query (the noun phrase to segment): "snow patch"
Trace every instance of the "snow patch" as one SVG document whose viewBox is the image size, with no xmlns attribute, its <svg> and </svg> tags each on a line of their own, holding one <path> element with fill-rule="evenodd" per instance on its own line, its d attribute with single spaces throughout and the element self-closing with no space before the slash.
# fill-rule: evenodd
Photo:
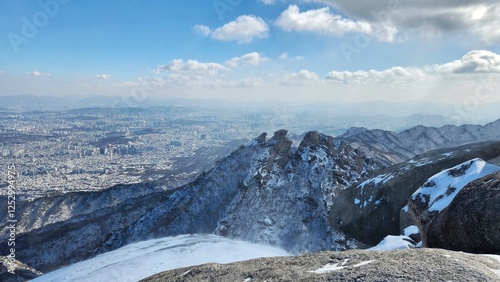
<svg viewBox="0 0 500 282">
<path fill-rule="evenodd" d="M 375 261 L 376 260 L 368 260 L 370 261 L 366 261 L 353 265 L 354 268 L 366 265 L 371 263 Z"/>
<path fill-rule="evenodd" d="M 380 251 L 392 250 L 405 249 L 410 249 L 415 248 L 415 242 L 410 238 L 406 236 L 398 236 L 388 235 L 376 246 L 369 249 L 367 250 Z"/>
<path fill-rule="evenodd" d="M 214 262 L 219 263 L 228 263 L 262 257 L 286 256 L 290 254 L 281 249 L 269 246 L 229 239 L 214 235 L 182 235 L 180 236 L 162 238 L 135 243 L 81 262 L 53 271 L 33 280 L 34 282 L 61 281 L 137 281 L 160 272 L 177 268 Z M 187 275 L 191 270 L 187 270 L 181 276 Z"/>
<path fill-rule="evenodd" d="M 334 263 L 336 264 L 329 263 L 322 267 L 313 271 L 309 271 L 309 272 L 319 274 L 327 273 L 329 272 L 341 270 L 347 267 L 347 266 L 344 265 L 349 261 L 349 259 L 345 259 L 341 264 L 339 263 Z"/>
<path fill-rule="evenodd" d="M 489 164 L 481 159 L 478 158 L 468 161 L 449 169 L 443 171 L 433 176 L 411 196 L 413 200 L 420 198 L 421 202 L 429 204 L 429 211 L 436 211 L 440 212 L 448 206 L 461 189 L 469 183 L 484 176 L 495 172 L 500 171 L 500 167 Z M 427 203 L 427 198 L 430 201 Z"/>
<path fill-rule="evenodd" d="M 419 230 L 417 226 L 416 225 L 412 225 L 407 227 L 403 230 L 403 235 L 408 237 L 409 236 L 413 234 L 418 234 L 419 232 Z"/>
<path fill-rule="evenodd" d="M 377 185 L 382 182 L 384 184 L 388 181 L 395 177 L 394 176 L 391 172 L 391 174 L 383 174 L 366 180 L 357 186 L 357 188 L 364 188 L 365 185 L 370 184 Z"/>
</svg>

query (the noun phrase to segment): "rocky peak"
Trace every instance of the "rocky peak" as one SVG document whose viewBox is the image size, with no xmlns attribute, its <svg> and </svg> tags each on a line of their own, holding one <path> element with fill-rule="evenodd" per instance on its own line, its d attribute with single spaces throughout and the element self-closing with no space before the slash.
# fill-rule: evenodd
<svg viewBox="0 0 500 282">
<path fill-rule="evenodd" d="M 288 133 L 288 131 L 283 129 L 276 131 L 273 136 L 269 141 L 279 141 L 284 139 L 288 139 L 286 137 Z"/>
<path fill-rule="evenodd" d="M 327 154 L 332 155 L 336 154 L 335 153 L 334 139 L 333 137 L 322 134 L 316 131 L 310 131 L 304 136 L 303 140 L 300 144 L 298 149 L 299 153 L 307 148 L 315 150 L 321 147 L 325 150 Z"/>
<path fill-rule="evenodd" d="M 267 133 L 265 132 L 263 132 L 263 133 L 259 135 L 256 139 L 253 140 L 255 140 L 259 143 L 261 144 L 266 142 Z"/>
</svg>

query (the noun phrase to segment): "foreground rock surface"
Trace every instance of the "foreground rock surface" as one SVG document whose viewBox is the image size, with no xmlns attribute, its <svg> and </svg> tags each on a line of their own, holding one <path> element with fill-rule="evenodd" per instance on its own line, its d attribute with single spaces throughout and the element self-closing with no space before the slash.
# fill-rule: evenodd
<svg viewBox="0 0 500 282">
<path fill-rule="evenodd" d="M 470 183 L 463 188 L 456 196 L 449 206 L 441 212 L 429 227 L 427 234 L 427 245 L 430 247 L 442 248 L 477 253 L 493 253 L 500 254 L 500 171 L 486 176 Z"/>
<path fill-rule="evenodd" d="M 341 252 L 325 252 L 295 257 L 286 257 L 264 258 L 228 264 L 208 264 L 197 266 L 177 269 L 157 274 L 140 281 L 300 281 L 500 281 L 500 258 L 462 253 L 438 249 L 412 249 L 410 250 L 384 251 L 364 251 L 360 250 Z"/>
</svg>

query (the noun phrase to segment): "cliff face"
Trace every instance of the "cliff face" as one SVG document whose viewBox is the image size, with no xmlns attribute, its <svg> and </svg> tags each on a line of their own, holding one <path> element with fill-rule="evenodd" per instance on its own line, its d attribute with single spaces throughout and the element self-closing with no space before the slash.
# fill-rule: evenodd
<svg viewBox="0 0 500 282">
<path fill-rule="evenodd" d="M 333 138 L 316 132 L 308 133 L 297 149 L 291 147 L 292 142 L 286 137 L 286 131 L 278 131 L 267 142 L 263 135 L 233 153 L 222 161 L 211 171 L 201 177 L 195 182 L 176 192 L 167 200 L 158 205 L 120 236 L 132 240 L 175 234 L 211 232 L 225 236 L 274 245 L 296 253 L 329 249 L 343 249 L 357 246 L 356 242 L 330 227 L 328 219 L 329 210 L 335 203 L 335 195 L 341 190 L 358 181 L 372 171 L 379 168 L 378 164 L 363 158 L 353 149 L 345 143 L 333 144 Z"/>
<path fill-rule="evenodd" d="M 342 190 L 377 168 L 375 164 L 363 158 L 349 146 L 344 143 L 333 144 L 333 138 L 314 132 L 309 132 L 295 151 L 290 150 L 290 142 L 285 138 L 275 136 L 265 143 L 259 145 L 263 149 L 256 157 L 256 162 L 240 185 L 242 191 L 236 195 L 228 207 L 225 215 L 218 223 L 216 232 L 221 235 L 279 246 L 291 252 L 317 251 L 328 249 L 342 249 L 356 246 L 355 242 L 350 240 L 343 234 L 331 228 L 328 221 L 328 213 L 336 203 L 335 196 Z"/>
</svg>

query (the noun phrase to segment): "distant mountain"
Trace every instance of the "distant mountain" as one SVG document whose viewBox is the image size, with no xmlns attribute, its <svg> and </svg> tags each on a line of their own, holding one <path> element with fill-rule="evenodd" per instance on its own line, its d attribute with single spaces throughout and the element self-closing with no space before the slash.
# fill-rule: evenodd
<svg viewBox="0 0 500 282">
<path fill-rule="evenodd" d="M 363 152 L 367 152 L 368 157 L 378 158 L 373 152 L 381 152 L 386 153 L 377 159 L 387 165 L 398 163 L 428 151 L 443 148 L 449 148 L 475 142 L 500 140 L 500 119 L 482 126 L 480 125 L 462 125 L 460 126 L 448 125 L 436 128 L 436 127 L 417 126 L 398 133 L 376 129 L 374 130 L 368 130 L 361 128 L 352 128 L 336 138 L 344 141 Z"/>
</svg>

